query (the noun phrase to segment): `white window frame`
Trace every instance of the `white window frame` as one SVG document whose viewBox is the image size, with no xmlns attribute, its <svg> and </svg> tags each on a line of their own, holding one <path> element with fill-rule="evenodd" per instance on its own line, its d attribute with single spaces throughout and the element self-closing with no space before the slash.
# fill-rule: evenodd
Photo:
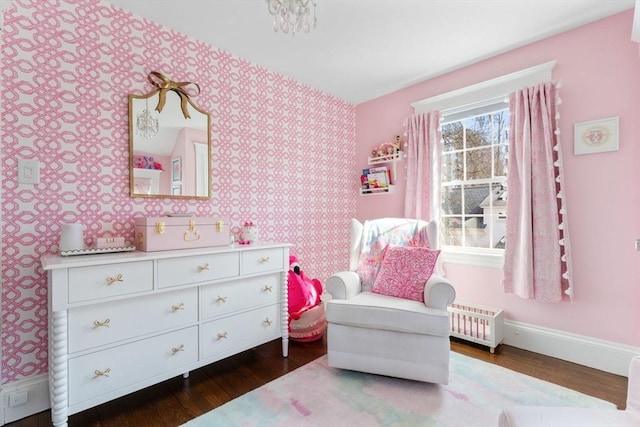
<svg viewBox="0 0 640 427">
<path fill-rule="evenodd" d="M 411 104 L 415 114 L 439 110 L 443 116 L 449 116 L 489 105 L 505 99 L 511 92 L 543 82 L 552 80 L 552 71 L 557 61 L 551 61 L 546 63 L 508 74 L 486 81 L 456 90 L 421 100 Z M 441 245 L 442 259 L 445 263 L 455 263 L 476 266 L 502 269 L 504 262 L 504 250 L 497 249 L 448 246 Z"/>
</svg>

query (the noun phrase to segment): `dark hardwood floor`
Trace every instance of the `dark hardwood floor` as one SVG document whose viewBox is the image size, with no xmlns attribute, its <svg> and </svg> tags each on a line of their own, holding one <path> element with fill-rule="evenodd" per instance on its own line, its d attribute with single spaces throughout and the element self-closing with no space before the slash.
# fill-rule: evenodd
<svg viewBox="0 0 640 427">
<path fill-rule="evenodd" d="M 144 426 L 163 427 L 175 427 L 305 364 L 326 353 L 326 340 L 322 339 L 312 343 L 290 342 L 289 358 L 282 358 L 280 341 L 274 341 L 191 372 L 188 379 L 177 377 L 99 406 L 71 416 L 69 420 L 69 427 L 139 427 Z M 615 403 L 620 410 L 625 408 L 627 378 L 607 373 L 550 357 L 503 345 L 498 347 L 495 354 L 491 354 L 487 348 L 452 339 L 452 350 L 470 356 L 582 392 Z M 51 425 L 50 411 L 46 411 L 6 425 L 10 427 L 43 427 Z"/>
</svg>

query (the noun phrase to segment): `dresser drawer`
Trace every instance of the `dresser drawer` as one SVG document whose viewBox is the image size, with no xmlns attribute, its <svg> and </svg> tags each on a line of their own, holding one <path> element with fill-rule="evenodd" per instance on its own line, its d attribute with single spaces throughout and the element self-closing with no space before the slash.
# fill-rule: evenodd
<svg viewBox="0 0 640 427">
<path fill-rule="evenodd" d="M 135 262 L 72 268 L 69 269 L 69 293 L 69 303 L 72 303 L 148 291 L 153 288 L 153 261 L 148 261 Z"/>
<path fill-rule="evenodd" d="M 212 321 L 202 325 L 200 341 L 201 349 L 201 359 L 218 355 L 223 357 L 227 354 L 234 353 L 263 343 L 281 337 L 280 310 L 281 305 L 277 304 L 236 315 Z"/>
<path fill-rule="evenodd" d="M 69 406 L 82 402 L 89 400 L 172 370 L 194 363 L 198 360 L 198 326 L 193 327 L 176 331 L 170 333 L 70 359 L 68 363 L 69 383 Z"/>
<path fill-rule="evenodd" d="M 280 274 L 271 274 L 247 279 L 202 286 L 200 293 L 200 307 L 201 319 L 211 318 L 262 305 L 274 304 L 278 302 L 280 297 Z"/>
<path fill-rule="evenodd" d="M 158 282 L 160 288 L 164 288 L 219 279 L 234 277 L 239 275 L 239 255 L 237 252 L 225 253 L 165 259 L 158 260 Z"/>
<path fill-rule="evenodd" d="M 147 334 L 197 322 L 198 318 L 197 288 L 191 288 L 173 292 L 169 292 L 93 305 L 74 308 L 68 311 L 68 349 L 71 353 Z"/>
<path fill-rule="evenodd" d="M 282 248 L 275 248 L 271 249 L 262 249 L 246 251 L 242 253 L 242 274 L 253 274 L 272 271 L 277 271 L 287 269 L 284 265 L 284 257 Z"/>
</svg>

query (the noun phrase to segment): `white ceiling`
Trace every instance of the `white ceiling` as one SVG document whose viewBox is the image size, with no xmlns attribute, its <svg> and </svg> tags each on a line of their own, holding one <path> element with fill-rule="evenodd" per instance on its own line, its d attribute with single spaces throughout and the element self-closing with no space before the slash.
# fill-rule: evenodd
<svg viewBox="0 0 640 427">
<path fill-rule="evenodd" d="M 273 31 L 273 21 L 264 0 L 109 0 L 108 2 L 238 56 L 355 104 L 366 101 L 509 50 L 634 7 L 634 0 L 316 0 L 317 28 L 308 34 L 291 35 Z M 632 23 L 630 17 L 629 36 Z"/>
</svg>

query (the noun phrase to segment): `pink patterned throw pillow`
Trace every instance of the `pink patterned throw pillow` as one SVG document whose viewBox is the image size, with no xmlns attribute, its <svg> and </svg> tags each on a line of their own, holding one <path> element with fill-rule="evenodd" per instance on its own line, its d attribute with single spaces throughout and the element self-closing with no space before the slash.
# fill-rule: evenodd
<svg viewBox="0 0 640 427">
<path fill-rule="evenodd" d="M 394 246 L 388 248 L 371 292 L 381 294 L 424 302 L 424 289 L 426 283 L 433 273 L 440 251 L 422 247 L 404 247 Z"/>
<path fill-rule="evenodd" d="M 365 222 L 362 228 L 361 249 L 356 270 L 361 280 L 363 290 L 371 290 L 374 284 L 384 258 L 384 253 L 388 246 L 418 246 L 429 247 L 428 230 L 425 222 L 401 218 L 385 218 Z"/>
</svg>

